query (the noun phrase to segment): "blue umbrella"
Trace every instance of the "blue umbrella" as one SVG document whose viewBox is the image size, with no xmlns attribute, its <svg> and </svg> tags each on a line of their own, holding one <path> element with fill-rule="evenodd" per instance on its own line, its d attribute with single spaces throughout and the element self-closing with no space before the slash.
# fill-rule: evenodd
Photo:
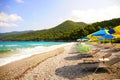
<svg viewBox="0 0 120 80">
<path fill-rule="evenodd" d="M 98 40 L 104 40 L 104 38 L 98 38 Z"/>
<path fill-rule="evenodd" d="M 92 36 L 103 36 L 110 33 L 107 32 L 109 31 L 104 28 L 102 28 L 102 29 L 92 34 Z"/>
<path fill-rule="evenodd" d="M 87 41 L 90 39 L 86 36 L 82 38 L 82 40 Z"/>
<path fill-rule="evenodd" d="M 114 39 L 115 37 L 110 34 L 108 34 L 102 37 L 105 39 Z"/>
<path fill-rule="evenodd" d="M 114 34 L 115 32 L 115 30 L 113 28 L 108 31 L 110 34 Z"/>
<path fill-rule="evenodd" d="M 85 39 L 89 40 L 90 39 L 86 36 L 82 38 Z"/>
<path fill-rule="evenodd" d="M 102 36 L 102 38 L 98 38 L 98 40 L 110 39 L 114 39 L 115 37 L 113 35 L 109 34 Z"/>
<path fill-rule="evenodd" d="M 111 39 L 111 43 L 113 38 L 114 40 L 115 37 L 113 35 L 109 34 L 102 36 L 102 38 L 97 39 L 100 40 Z"/>
</svg>

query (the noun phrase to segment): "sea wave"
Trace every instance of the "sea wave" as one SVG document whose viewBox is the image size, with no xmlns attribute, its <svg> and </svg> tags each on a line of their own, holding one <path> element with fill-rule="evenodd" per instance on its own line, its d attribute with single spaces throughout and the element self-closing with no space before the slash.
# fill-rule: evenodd
<svg viewBox="0 0 120 80">
<path fill-rule="evenodd" d="M 17 46 L 21 46 L 19 45 L 4 45 L 7 47 Z"/>
<path fill-rule="evenodd" d="M 58 48 L 63 47 L 74 43 L 67 43 L 63 44 L 50 46 L 40 46 L 25 48 L 18 48 L 10 52 L 15 54 L 12 54 L 12 55 L 8 57 L 0 58 L 0 66 L 10 63 L 17 60 L 21 60 L 21 59 L 29 57 L 33 55 L 42 53 L 57 49 Z"/>
</svg>

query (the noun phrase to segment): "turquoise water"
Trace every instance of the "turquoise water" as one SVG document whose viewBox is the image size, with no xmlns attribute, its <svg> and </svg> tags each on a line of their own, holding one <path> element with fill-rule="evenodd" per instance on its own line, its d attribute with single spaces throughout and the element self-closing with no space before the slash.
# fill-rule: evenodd
<svg viewBox="0 0 120 80">
<path fill-rule="evenodd" d="M 26 41 L 22 42 L 16 41 L 0 41 L 0 53 L 5 52 L 6 52 L 17 49 L 22 48 L 26 48 L 40 46 L 49 46 L 62 44 L 66 43 L 64 42 L 40 42 Z"/>
<path fill-rule="evenodd" d="M 46 52 L 59 48 L 70 44 L 71 43 L 61 42 L 40 42 L 26 41 L 22 42 L 16 41 L 13 42 L 9 41 L 2 42 L 4 41 L 0 41 L 0 66 L 10 63 L 10 62 L 14 62 L 14 61 L 29 57 L 36 54 L 40 54 Z"/>
</svg>

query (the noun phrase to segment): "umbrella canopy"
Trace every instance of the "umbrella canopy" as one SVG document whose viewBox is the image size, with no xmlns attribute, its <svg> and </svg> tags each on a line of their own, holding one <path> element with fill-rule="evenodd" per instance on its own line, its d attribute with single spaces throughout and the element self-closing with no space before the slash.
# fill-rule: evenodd
<svg viewBox="0 0 120 80">
<path fill-rule="evenodd" d="M 87 35 L 87 37 L 91 39 L 88 41 L 95 41 L 99 39 L 97 38 L 102 38 L 102 36 L 92 36 L 92 34 Z"/>
<path fill-rule="evenodd" d="M 77 39 L 77 41 L 82 41 L 82 39 Z"/>
<path fill-rule="evenodd" d="M 88 40 L 90 39 L 86 36 L 82 39 L 86 39 Z"/>
<path fill-rule="evenodd" d="M 102 28 L 102 29 L 92 34 L 92 36 L 103 36 L 110 33 L 107 32 L 109 31 L 104 28 Z"/>
<path fill-rule="evenodd" d="M 90 39 L 86 36 L 84 37 L 76 40 L 79 41 L 86 41 Z"/>
<path fill-rule="evenodd" d="M 114 38 L 120 38 L 120 35 L 118 34 L 114 34 L 112 35 L 116 37 Z"/>
<path fill-rule="evenodd" d="M 104 38 L 98 38 L 98 40 L 104 40 Z"/>
<path fill-rule="evenodd" d="M 110 34 L 114 34 L 115 32 L 115 30 L 113 28 L 108 31 Z"/>
<path fill-rule="evenodd" d="M 114 39 L 115 37 L 113 35 L 109 34 L 102 37 L 105 39 Z"/>
<path fill-rule="evenodd" d="M 88 41 L 90 39 L 86 36 L 82 38 L 82 41 Z"/>
<path fill-rule="evenodd" d="M 98 38 L 98 40 L 102 40 L 109 39 L 114 39 L 115 37 L 113 35 L 109 34 L 102 36 L 102 38 Z"/>
<path fill-rule="evenodd" d="M 116 37 L 114 38 L 120 38 L 120 26 L 116 26 L 118 27 L 115 27 L 109 30 L 108 32 L 114 36 Z"/>
<path fill-rule="evenodd" d="M 114 34 L 118 35 L 119 34 L 120 36 L 120 26 L 116 26 L 118 27 L 113 28 L 108 31 L 110 34 Z"/>
<path fill-rule="evenodd" d="M 116 33 L 120 34 L 120 25 L 114 28 L 115 32 Z"/>
</svg>

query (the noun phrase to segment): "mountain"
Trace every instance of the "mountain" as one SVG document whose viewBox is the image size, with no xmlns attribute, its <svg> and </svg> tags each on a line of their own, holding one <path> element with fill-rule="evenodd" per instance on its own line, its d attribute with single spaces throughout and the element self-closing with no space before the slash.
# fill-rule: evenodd
<svg viewBox="0 0 120 80">
<path fill-rule="evenodd" d="M 14 31 L 12 32 L 0 33 L 0 36 L 3 36 L 13 34 L 18 34 L 30 32 L 31 31 Z"/>
<path fill-rule="evenodd" d="M 19 41 L 24 41 L 22 40 L 26 41 L 30 40 L 41 41 L 52 41 L 65 40 L 68 36 L 69 38 L 69 34 L 74 30 L 77 30 L 79 28 L 85 28 L 83 27 L 87 26 L 87 24 L 82 22 L 77 23 L 79 22 L 74 22 L 70 20 L 68 20 L 58 25 L 57 26 L 50 29 L 41 30 L 28 32 L 27 33 L 15 34 L 11 34 L 0 37 L 0 40 L 10 40 L 14 41 L 18 40 Z"/>
<path fill-rule="evenodd" d="M 96 22 L 91 24 L 87 24 L 83 22 L 76 22 L 68 20 L 50 29 L 47 29 L 35 31 L 31 31 L 26 33 L 14 34 L 10 34 L 0 37 L 0 40 L 7 41 L 76 41 L 76 39 L 81 38 L 85 36 L 101 29 L 101 28 L 105 28 L 109 29 L 114 27 L 120 25 L 120 18 L 114 18 L 116 19 L 107 20 L 99 22 Z"/>
</svg>

